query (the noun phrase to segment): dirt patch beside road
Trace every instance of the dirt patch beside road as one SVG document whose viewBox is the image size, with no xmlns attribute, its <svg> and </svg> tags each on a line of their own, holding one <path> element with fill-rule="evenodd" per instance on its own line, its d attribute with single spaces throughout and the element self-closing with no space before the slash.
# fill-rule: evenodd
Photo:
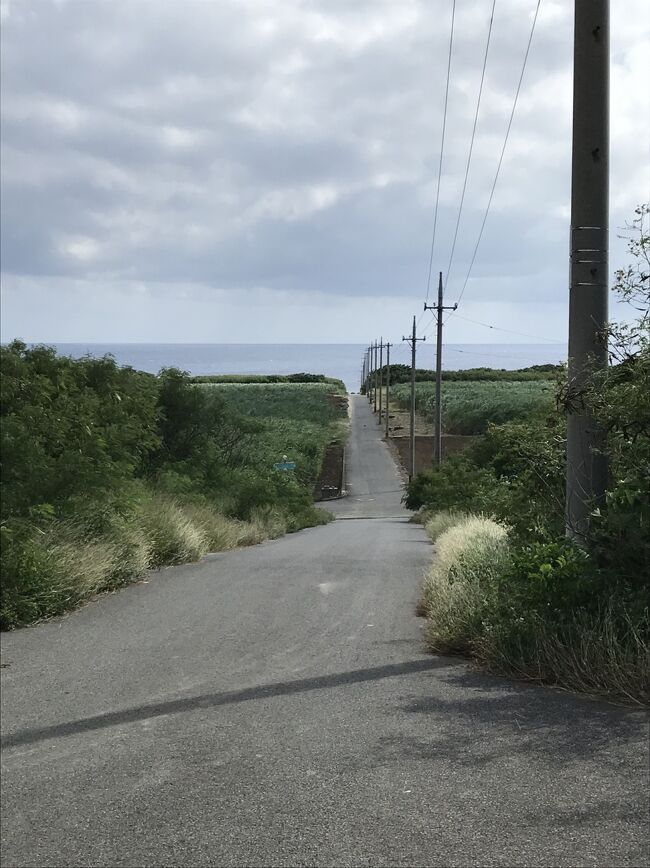
<svg viewBox="0 0 650 868">
<path fill-rule="evenodd" d="M 314 490 L 314 500 L 318 502 L 338 497 L 341 493 L 343 484 L 344 464 L 344 456 L 345 452 L 344 447 L 340 444 L 330 444 L 326 450 L 320 475 Z"/>
<path fill-rule="evenodd" d="M 416 474 L 431 468 L 433 463 L 433 436 L 416 435 L 415 462 Z M 442 435 L 442 459 L 463 450 L 476 441 L 477 436 L 449 435 Z M 408 472 L 410 467 L 410 437 L 391 437 L 391 442 L 394 446 L 404 469 Z"/>
</svg>

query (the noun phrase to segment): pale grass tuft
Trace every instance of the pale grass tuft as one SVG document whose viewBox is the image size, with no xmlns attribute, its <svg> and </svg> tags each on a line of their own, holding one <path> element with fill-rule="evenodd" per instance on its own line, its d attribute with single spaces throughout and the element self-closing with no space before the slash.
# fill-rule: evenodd
<svg viewBox="0 0 650 868">
<path fill-rule="evenodd" d="M 428 512 L 423 523 L 425 530 L 434 544 L 440 536 L 452 527 L 464 521 L 469 517 L 466 513 L 447 510 L 442 511 Z"/>
<path fill-rule="evenodd" d="M 46 594 L 52 598 L 64 601 L 65 607 L 74 606 L 80 601 L 110 587 L 118 552 L 116 546 L 110 541 L 85 540 L 75 525 L 61 521 L 52 524 L 40 541 L 44 551 L 43 565 L 48 574 L 49 580 Z"/>
<path fill-rule="evenodd" d="M 152 544 L 151 559 L 151 566 L 171 565 L 190 562 L 200 559 L 209 549 L 207 534 L 192 521 L 181 505 L 174 500 L 161 496 L 156 496 L 144 503 L 139 512 L 138 522 Z"/>
<path fill-rule="evenodd" d="M 209 505 L 194 505 L 183 505 L 183 512 L 201 532 L 206 540 L 210 552 L 230 550 L 240 545 L 244 529 L 242 522 L 225 516 Z"/>
<path fill-rule="evenodd" d="M 473 648 L 475 637 L 480 634 L 481 615 L 485 607 L 490 577 L 496 575 L 507 557 L 508 549 L 506 529 L 492 520 L 480 517 L 467 517 L 443 532 L 437 540 L 435 558 L 425 578 L 423 593 L 423 606 L 429 619 L 428 640 L 432 649 L 437 651 L 470 652 Z"/>
</svg>

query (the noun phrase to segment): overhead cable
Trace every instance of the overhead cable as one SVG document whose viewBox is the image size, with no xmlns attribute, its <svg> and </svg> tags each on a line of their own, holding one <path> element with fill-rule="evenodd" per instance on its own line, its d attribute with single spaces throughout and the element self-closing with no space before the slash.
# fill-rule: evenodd
<svg viewBox="0 0 650 868">
<path fill-rule="evenodd" d="M 434 218 L 427 280 L 426 297 L 425 304 L 428 300 L 430 291 L 431 278 L 436 232 L 442 169 L 443 161 L 446 126 L 448 101 L 454 30 L 456 0 L 453 0 L 452 7 L 447 69 L 441 140 L 437 185 L 436 198 L 434 212 Z"/>
<path fill-rule="evenodd" d="M 468 179 L 474 144 L 485 76 L 491 36 L 493 24 L 496 0 L 493 0 L 491 11 L 479 88 L 472 132 L 460 202 L 453 240 L 448 264 L 445 276 L 445 288 L 446 288 L 451 269 L 458 236 Z"/>
<path fill-rule="evenodd" d="M 466 276 L 458 300 L 458 304 L 462 298 L 467 286 L 483 234 L 499 176 L 508 140 L 512 125 L 530 50 L 537 19 L 541 3 L 541 0 L 537 0 L 537 2 L 530 33 L 523 61 L 522 67 L 502 148 L 490 194 L 481 227 Z"/>
</svg>

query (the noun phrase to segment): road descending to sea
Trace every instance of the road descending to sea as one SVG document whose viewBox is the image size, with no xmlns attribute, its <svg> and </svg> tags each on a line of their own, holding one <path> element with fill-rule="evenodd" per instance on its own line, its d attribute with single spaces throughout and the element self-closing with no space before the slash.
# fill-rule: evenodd
<svg viewBox="0 0 650 868">
<path fill-rule="evenodd" d="M 364 398 L 353 395 L 346 498 L 332 504 L 338 521 L 254 547 L 212 555 L 199 564 L 161 570 L 141 583 L 105 597 L 64 618 L 4 635 L 2 658 L 3 758 L 3 866 L 642 866 L 648 864 L 648 731 L 645 713 L 482 674 L 461 660 L 427 655 L 414 609 L 422 574 L 433 553 L 425 535 L 401 507 L 401 479 Z"/>
</svg>

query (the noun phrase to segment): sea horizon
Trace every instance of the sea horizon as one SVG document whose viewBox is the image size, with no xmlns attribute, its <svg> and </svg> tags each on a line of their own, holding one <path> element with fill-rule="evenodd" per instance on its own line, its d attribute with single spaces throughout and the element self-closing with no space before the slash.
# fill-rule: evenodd
<svg viewBox="0 0 650 868">
<path fill-rule="evenodd" d="M 229 374 L 279 374 L 306 373 L 321 374 L 342 380 L 351 393 L 359 390 L 362 361 L 367 345 L 356 343 L 318 343 L 298 344 L 276 343 L 225 343 L 107 342 L 26 342 L 30 347 L 40 345 L 53 347 L 59 354 L 79 358 L 84 356 L 99 357 L 110 354 L 118 364 L 156 374 L 164 367 L 176 367 L 192 375 Z M 556 364 L 564 362 L 567 356 L 567 344 L 513 343 L 503 344 L 483 344 L 477 343 L 445 344 L 443 358 L 443 370 L 451 370 L 484 367 L 512 370 L 536 364 Z M 435 365 L 435 342 L 418 347 L 417 367 L 432 369 Z M 410 364 L 410 349 L 406 342 L 391 346 L 391 363 Z"/>
</svg>

